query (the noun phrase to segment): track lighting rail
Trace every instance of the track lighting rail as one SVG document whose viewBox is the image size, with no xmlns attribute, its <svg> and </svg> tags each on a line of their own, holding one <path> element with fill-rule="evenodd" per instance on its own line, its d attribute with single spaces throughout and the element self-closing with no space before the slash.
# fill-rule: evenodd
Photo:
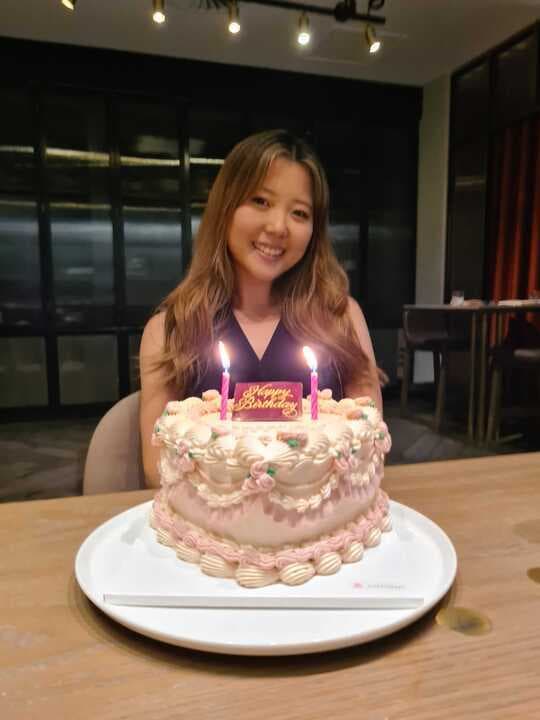
<svg viewBox="0 0 540 720">
<path fill-rule="evenodd" d="M 328 16 L 334 16 L 337 21 L 354 20 L 364 22 L 376 25 L 384 25 L 386 22 L 386 18 L 382 16 L 369 13 L 356 13 L 356 3 L 345 0 L 339 1 L 334 8 L 329 8 L 297 2 L 290 2 L 286 0 L 242 0 L 242 2 L 272 7 Z"/>
</svg>

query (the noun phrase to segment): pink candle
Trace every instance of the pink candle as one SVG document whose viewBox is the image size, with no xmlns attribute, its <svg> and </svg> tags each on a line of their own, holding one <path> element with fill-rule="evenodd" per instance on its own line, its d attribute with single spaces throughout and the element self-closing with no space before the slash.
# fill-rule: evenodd
<svg viewBox="0 0 540 720">
<path fill-rule="evenodd" d="M 318 383 L 317 360 L 312 350 L 306 345 L 303 350 L 306 361 L 311 370 L 311 420 L 318 420 Z"/>
<path fill-rule="evenodd" d="M 230 361 L 229 356 L 223 343 L 219 340 L 219 350 L 223 367 L 221 391 L 220 420 L 226 420 L 227 416 L 227 410 L 229 390 L 230 373 L 229 375 Z"/>
<path fill-rule="evenodd" d="M 312 420 L 318 420 L 318 376 L 317 372 L 311 372 L 311 416 Z"/>
</svg>

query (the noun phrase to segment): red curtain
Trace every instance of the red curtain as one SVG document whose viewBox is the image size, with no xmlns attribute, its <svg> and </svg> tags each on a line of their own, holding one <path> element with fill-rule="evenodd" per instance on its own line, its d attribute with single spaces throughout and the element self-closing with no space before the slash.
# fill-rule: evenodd
<svg viewBox="0 0 540 720">
<path fill-rule="evenodd" d="M 506 129 L 496 140 L 493 156 L 493 175 L 495 179 L 490 211 L 490 254 L 488 258 L 488 284 L 491 300 L 528 298 L 533 290 L 540 290 L 540 115 Z M 540 314 L 530 314 L 529 318 L 540 330 Z"/>
</svg>

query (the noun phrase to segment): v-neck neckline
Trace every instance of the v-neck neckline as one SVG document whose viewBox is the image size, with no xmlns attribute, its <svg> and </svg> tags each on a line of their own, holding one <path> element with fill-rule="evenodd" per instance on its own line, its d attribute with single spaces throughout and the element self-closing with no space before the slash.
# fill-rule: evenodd
<svg viewBox="0 0 540 720">
<path fill-rule="evenodd" d="M 266 347 L 261 357 L 259 358 L 246 333 L 242 327 L 233 310 L 231 308 L 231 313 L 233 320 L 241 334 L 247 346 L 259 365 L 261 365 L 266 357 L 270 348 L 272 345 L 281 324 L 281 317 L 278 321 Z"/>
</svg>

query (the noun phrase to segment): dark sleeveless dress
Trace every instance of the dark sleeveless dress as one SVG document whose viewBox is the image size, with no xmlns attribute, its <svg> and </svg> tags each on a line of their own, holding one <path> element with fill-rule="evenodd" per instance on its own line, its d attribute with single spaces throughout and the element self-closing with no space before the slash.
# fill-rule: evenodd
<svg viewBox="0 0 540 720">
<path fill-rule="evenodd" d="M 310 370 L 307 365 L 302 350 L 303 346 L 290 334 L 280 320 L 266 350 L 260 361 L 233 313 L 231 312 L 219 337 L 226 346 L 231 360 L 229 397 L 233 397 L 236 382 L 250 382 L 279 381 L 302 382 L 304 398 L 310 393 Z M 222 369 L 216 344 L 216 349 L 210 349 L 207 368 L 200 380 L 186 389 L 186 397 L 199 396 L 208 389 L 221 390 Z M 318 367 L 318 385 L 321 390 L 327 388 L 332 389 L 332 398 L 339 400 L 343 398 L 343 390 L 340 375 L 335 365 L 332 363 Z"/>
</svg>

